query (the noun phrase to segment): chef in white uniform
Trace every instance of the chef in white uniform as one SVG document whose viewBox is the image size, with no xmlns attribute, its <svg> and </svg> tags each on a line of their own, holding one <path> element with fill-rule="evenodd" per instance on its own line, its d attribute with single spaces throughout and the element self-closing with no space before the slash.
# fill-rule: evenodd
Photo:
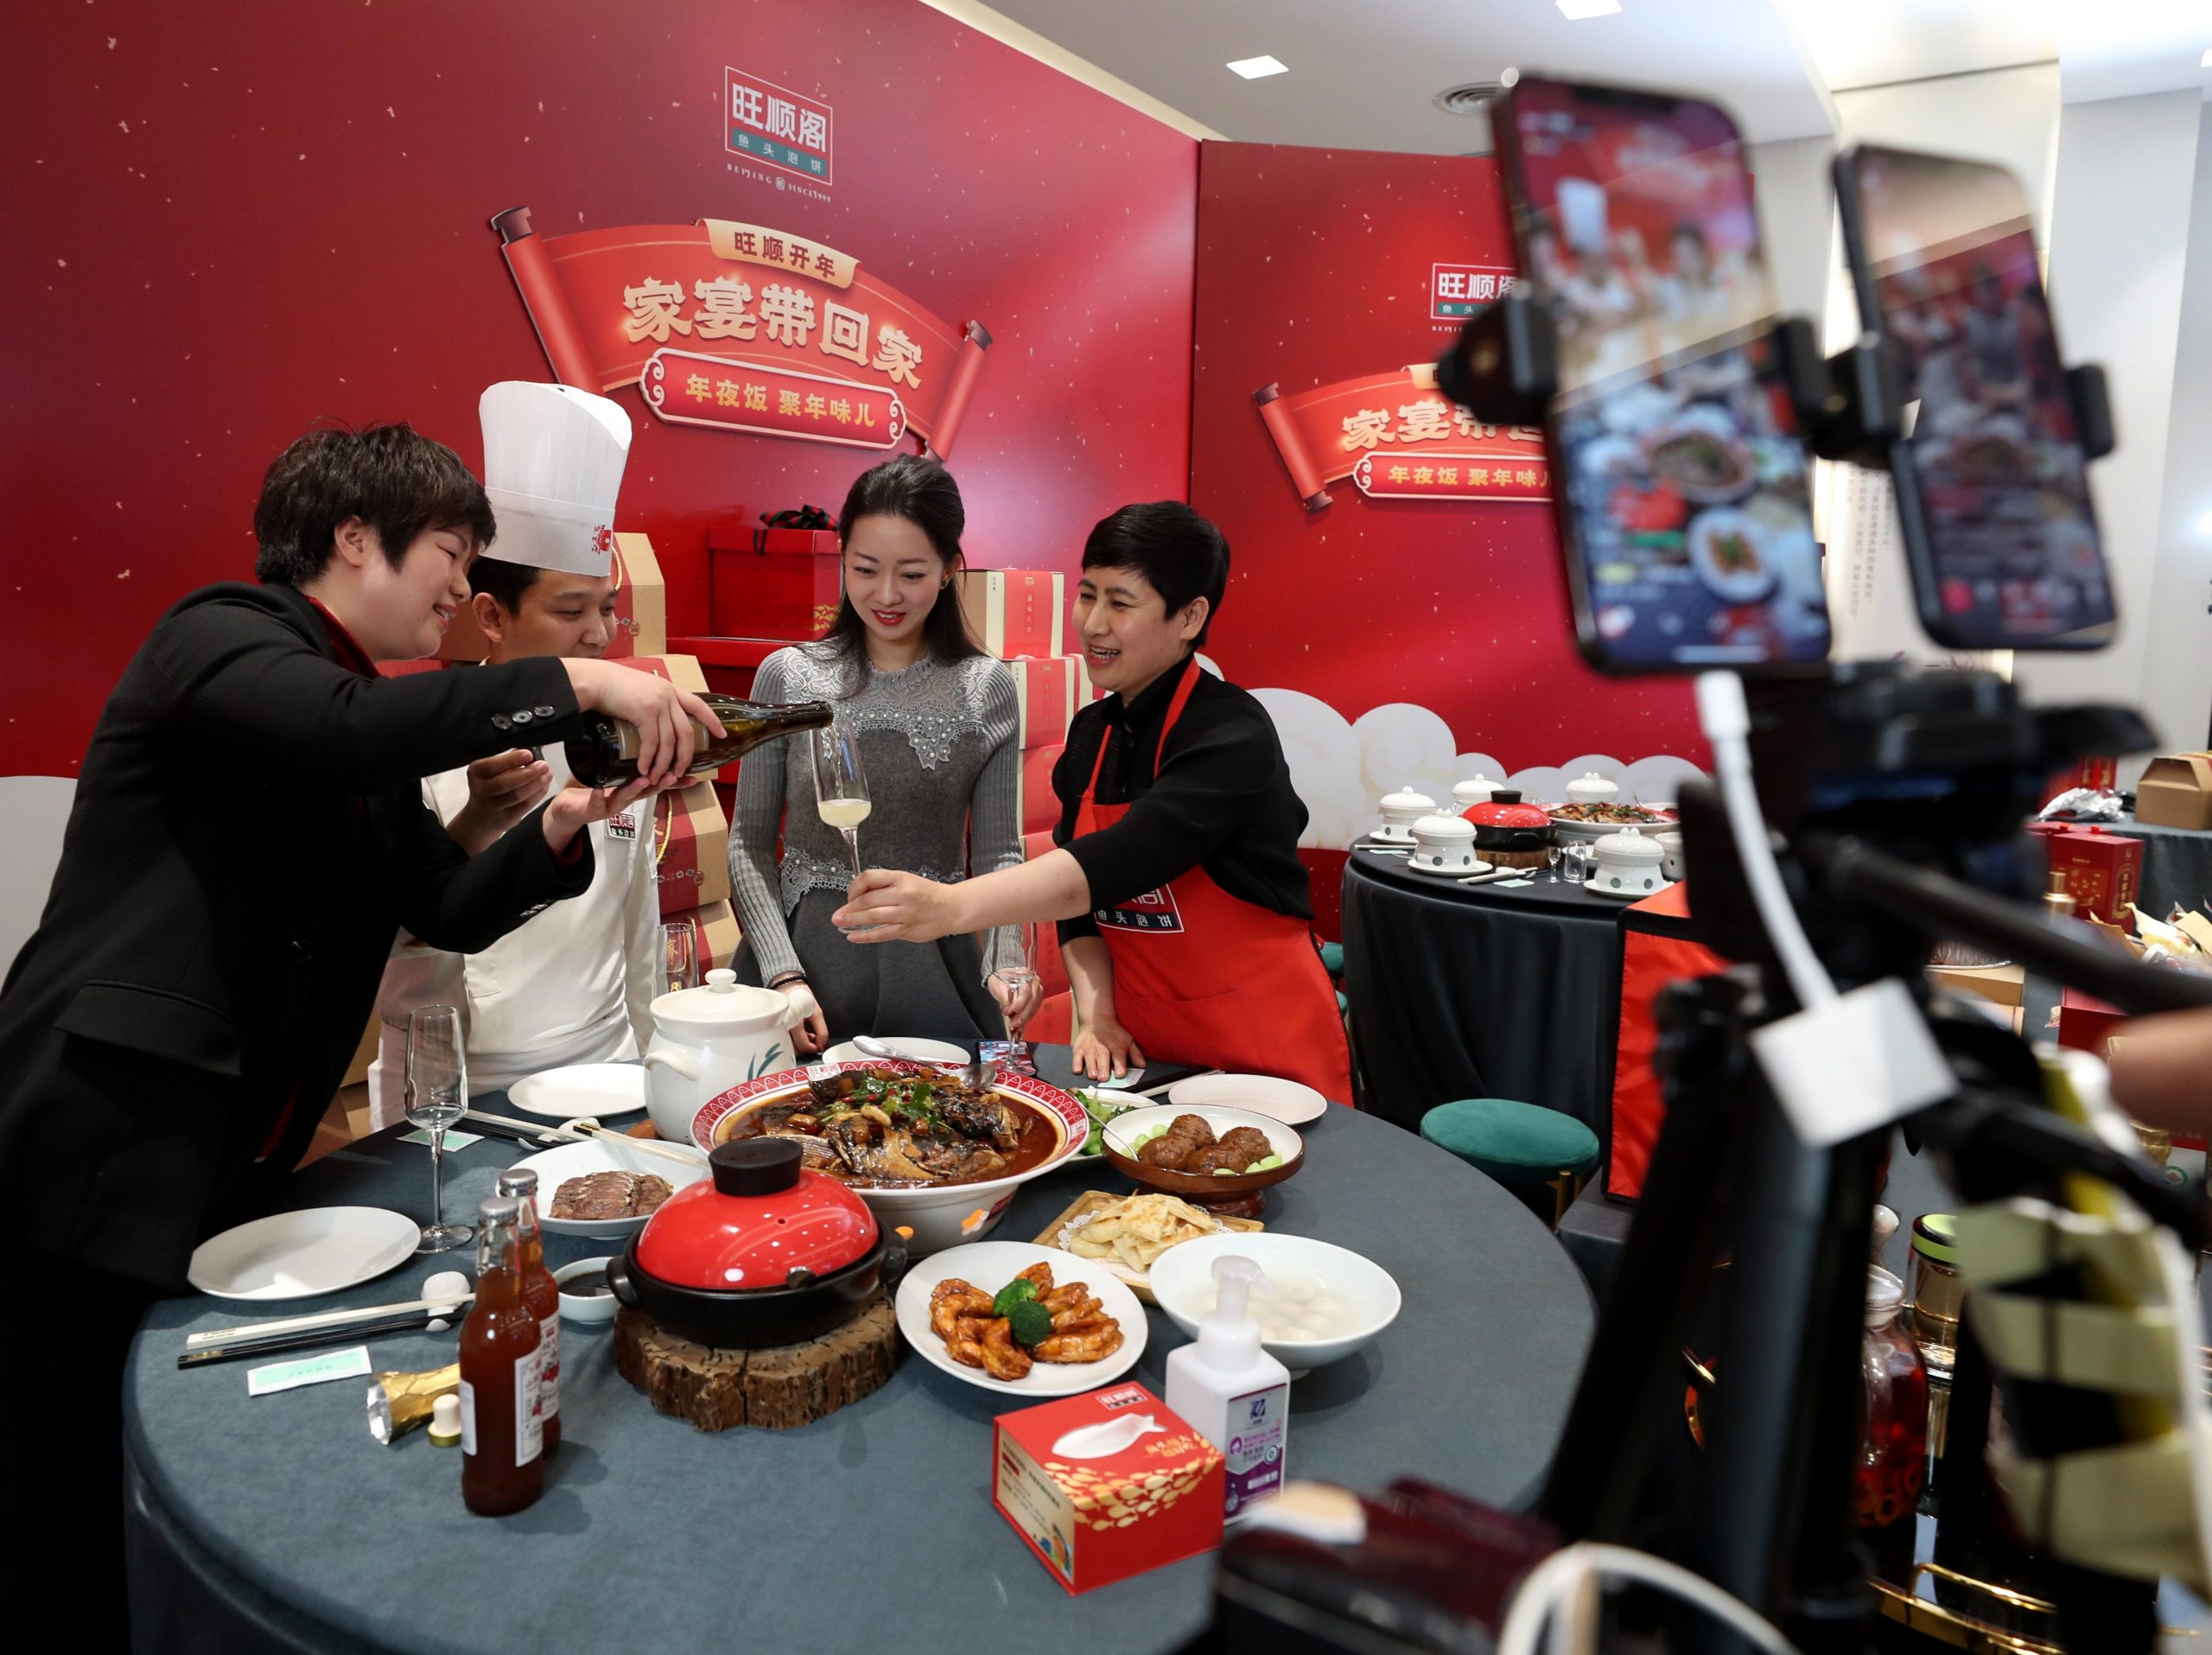
<svg viewBox="0 0 2212 1655">
<path fill-rule="evenodd" d="M 484 952 L 463 958 L 436 952 L 402 933 L 378 996 L 384 1029 L 372 1085 L 372 1114 L 380 1127 L 403 1114 L 406 1009 L 415 1004 L 466 1001 L 468 1083 L 472 1094 L 505 1088 L 529 1073 L 574 1064 L 637 1059 L 651 1037 L 650 1000 L 663 989 L 652 798 L 589 827 L 596 872 L 585 894 L 550 907 Z M 613 401 L 562 385 L 505 381 L 488 388 L 479 403 L 486 449 L 485 484 L 499 526 L 490 553 L 471 564 L 471 606 L 495 664 L 532 656 L 599 658 L 612 642 L 617 625 L 611 524 L 632 434 L 628 415 Z M 423 796 L 456 840 L 474 855 L 571 777 L 563 748 L 523 748 L 426 780 Z"/>
</svg>

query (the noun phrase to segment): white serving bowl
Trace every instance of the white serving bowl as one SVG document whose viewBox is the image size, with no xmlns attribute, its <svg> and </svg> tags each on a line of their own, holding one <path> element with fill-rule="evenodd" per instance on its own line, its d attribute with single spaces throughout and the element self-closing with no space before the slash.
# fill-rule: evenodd
<svg viewBox="0 0 2212 1655">
<path fill-rule="evenodd" d="M 577 1260 L 552 1272 L 559 1289 L 559 1314 L 566 1320 L 581 1324 L 602 1323 L 612 1321 L 620 1304 L 610 1289 L 589 1296 L 569 1292 L 568 1284 L 579 1277 L 597 1271 L 602 1275 L 613 1262 L 612 1255 Z"/>
<path fill-rule="evenodd" d="M 854 1187 L 886 1229 L 906 1232 L 907 1253 L 913 1257 L 983 1238 L 995 1227 L 1021 1183 L 1052 1171 L 1079 1151 L 1088 1135 L 1089 1117 L 1079 1101 L 1067 1092 L 1033 1077 L 1000 1073 L 992 1089 L 1017 1099 L 1058 1124 L 1060 1138 L 1052 1152 L 1029 1169 L 1007 1177 L 941 1186 L 906 1188 Z M 903 1073 L 933 1073 L 931 1065 L 863 1059 L 857 1066 L 827 1064 L 760 1077 L 723 1092 L 702 1106 L 691 1122 L 691 1142 L 711 1153 L 720 1122 L 746 1107 L 772 1102 L 804 1090 L 809 1076 L 847 1066 L 887 1068 Z"/>
<path fill-rule="evenodd" d="M 1350 1250 L 1311 1238 L 1274 1231 L 1204 1237 L 1166 1250 L 1153 1263 L 1150 1288 L 1158 1306 L 1186 1336 L 1195 1338 L 1207 1303 L 1215 1290 L 1213 1260 L 1228 1254 L 1249 1258 L 1268 1274 L 1270 1281 L 1291 1284 L 1316 1284 L 1353 1308 L 1346 1331 L 1323 1339 L 1279 1339 L 1262 1333 L 1262 1346 L 1295 1374 L 1337 1362 L 1362 1349 L 1394 1321 L 1402 1308 L 1402 1294 L 1393 1277 L 1378 1265 Z"/>
<path fill-rule="evenodd" d="M 877 1041 L 903 1060 L 923 1064 L 960 1066 L 968 1064 L 971 1055 L 960 1046 L 941 1041 L 909 1037 L 885 1037 Z M 823 1060 L 836 1063 L 866 1064 L 872 1060 L 851 1041 L 830 1047 L 823 1055 Z"/>
<path fill-rule="evenodd" d="M 538 1177 L 537 1202 L 541 1225 L 548 1233 L 610 1240 L 623 1239 L 642 1230 L 650 1215 L 600 1219 L 556 1219 L 550 1215 L 559 1185 L 571 1178 L 609 1171 L 661 1176 L 677 1191 L 707 1175 L 709 1168 L 703 1162 L 691 1168 L 674 1157 L 646 1149 L 627 1149 L 623 1136 L 610 1131 L 586 1143 L 569 1143 L 527 1155 L 513 1163 L 514 1168 L 533 1170 Z"/>
</svg>

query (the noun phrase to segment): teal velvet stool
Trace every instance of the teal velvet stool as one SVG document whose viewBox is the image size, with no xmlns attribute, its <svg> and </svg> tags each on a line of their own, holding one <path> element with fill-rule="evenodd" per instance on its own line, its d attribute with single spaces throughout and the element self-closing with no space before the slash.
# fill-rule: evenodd
<svg viewBox="0 0 2212 1655">
<path fill-rule="evenodd" d="M 1554 1228 L 1601 1158 L 1598 1137 L 1586 1123 L 1562 1112 L 1514 1100 L 1477 1098 L 1443 1104 L 1427 1111 L 1421 1121 L 1420 1135 L 1507 1187 L 1541 1213 L 1531 1187 L 1549 1187 L 1553 1195 L 1551 1220 Z"/>
<path fill-rule="evenodd" d="M 1320 945 L 1320 957 L 1325 971 L 1332 980 L 1341 980 L 1344 972 L 1344 947 L 1340 942 L 1325 942 Z"/>
</svg>

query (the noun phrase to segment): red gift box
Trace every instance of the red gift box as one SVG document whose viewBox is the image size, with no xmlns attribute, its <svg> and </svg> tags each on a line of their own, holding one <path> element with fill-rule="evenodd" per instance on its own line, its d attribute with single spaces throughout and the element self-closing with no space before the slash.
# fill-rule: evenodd
<svg viewBox="0 0 2212 1655">
<path fill-rule="evenodd" d="M 2106 1003 L 2069 987 L 2063 990 L 2058 1015 L 2057 1043 L 2061 1046 L 2088 1052 L 2101 1057 L 2105 1055 L 2106 1043 L 2125 1019 L 2125 1014 Z"/>
<path fill-rule="evenodd" d="M 1078 703 L 1077 698 L 1081 684 L 1077 656 L 1023 656 L 1007 662 L 1015 679 L 1019 708 L 1019 746 L 1025 749 L 1062 740 Z"/>
<path fill-rule="evenodd" d="M 2095 825 L 2076 825 L 2044 837 L 2050 871 L 2065 873 L 2067 894 L 2074 897 L 2077 912 L 2124 928 L 2132 928 L 2131 906 L 2134 903 L 2139 885 L 2144 842 Z"/>
<path fill-rule="evenodd" d="M 1021 754 L 1021 825 L 1024 835 L 1052 831 L 1058 824 L 1062 812 L 1061 803 L 1051 783 L 1053 769 L 1065 748 L 1065 743 L 1058 742 L 1027 750 Z"/>
<path fill-rule="evenodd" d="M 710 625 L 715 634 L 736 637 L 772 637 L 810 640 L 823 636 L 836 616 L 842 590 L 842 556 L 835 532 L 787 529 L 710 528 L 708 533 Z"/>
<path fill-rule="evenodd" d="M 1005 660 L 1025 656 L 1052 657 L 1063 654 L 1064 578 L 1059 572 L 969 569 L 961 572 L 959 595 L 969 630 L 987 652 Z"/>
<path fill-rule="evenodd" d="M 995 1418 L 993 1504 L 1061 1585 L 1072 1595 L 1217 1548 L 1223 1531 L 1224 1477 L 1221 1454 L 1142 1385 L 1131 1383 L 1054 1401 Z"/>
<path fill-rule="evenodd" d="M 712 783 L 703 780 L 634 803 L 621 815 L 629 818 L 632 832 L 644 831 L 649 822 L 654 849 L 656 881 L 663 920 L 671 923 L 687 911 L 726 901 L 731 896 L 728 863 L 728 823 Z"/>
</svg>

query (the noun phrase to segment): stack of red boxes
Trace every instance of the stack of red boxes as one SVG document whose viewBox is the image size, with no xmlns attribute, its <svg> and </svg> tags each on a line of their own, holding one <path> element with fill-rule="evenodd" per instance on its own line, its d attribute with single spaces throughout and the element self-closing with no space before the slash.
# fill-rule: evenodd
<svg viewBox="0 0 2212 1655">
<path fill-rule="evenodd" d="M 1065 577 L 1057 571 L 970 570 L 962 573 L 959 595 L 969 632 L 990 654 L 1006 661 L 1014 678 L 1020 711 L 1020 812 L 1027 859 L 1033 860 L 1052 850 L 1052 836 L 1060 809 L 1050 781 L 1071 717 L 1090 691 L 1079 657 L 1065 653 Z M 1024 1032 L 1037 1041 L 1066 1040 L 1071 1024 L 1068 985 L 1052 924 L 1038 926 L 1038 962 L 1046 1005 Z"/>
<path fill-rule="evenodd" d="M 2040 834 L 2052 872 L 2063 872 L 2066 877 L 2065 892 L 2075 900 L 2077 913 L 2125 929 L 2132 929 L 2132 908 L 2139 887 L 2144 841 L 2095 824 L 2075 824 Z"/>
</svg>

